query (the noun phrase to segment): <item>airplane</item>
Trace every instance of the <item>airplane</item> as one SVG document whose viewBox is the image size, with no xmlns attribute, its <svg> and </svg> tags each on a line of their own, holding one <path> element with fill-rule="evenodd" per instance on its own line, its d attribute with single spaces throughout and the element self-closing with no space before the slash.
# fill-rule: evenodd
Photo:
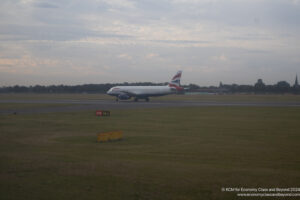
<svg viewBox="0 0 300 200">
<path fill-rule="evenodd" d="M 178 71 L 176 74 L 168 84 L 169 85 L 161 86 L 117 86 L 113 87 L 108 90 L 107 94 L 116 97 L 116 101 L 123 100 L 127 100 L 132 98 L 133 97 L 136 102 L 140 99 L 144 99 L 148 102 L 149 101 L 149 97 L 160 96 L 171 94 L 182 91 L 185 89 L 180 86 L 180 80 L 182 72 L 183 71 Z"/>
</svg>

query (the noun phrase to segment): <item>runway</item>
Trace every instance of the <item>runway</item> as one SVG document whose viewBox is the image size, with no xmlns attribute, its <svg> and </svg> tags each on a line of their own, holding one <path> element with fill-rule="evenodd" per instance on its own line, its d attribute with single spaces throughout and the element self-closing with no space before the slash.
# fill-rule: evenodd
<svg viewBox="0 0 300 200">
<path fill-rule="evenodd" d="M 89 110 L 103 110 L 126 109 L 132 109 L 155 108 L 180 107 L 219 106 L 242 106 L 277 107 L 300 107 L 300 102 L 239 102 L 231 101 L 233 102 L 205 101 L 207 102 L 199 101 L 153 101 L 147 102 L 141 101 L 137 102 L 129 101 L 120 101 L 118 102 L 110 100 L 19 100 L 0 100 L 0 104 L 2 103 L 31 104 L 45 104 L 46 107 L 41 106 L 37 107 L 15 108 L 0 110 L 0 114 L 24 114 L 45 113 L 68 112 L 80 111 Z M 51 107 L 47 106 L 47 104 L 51 104 Z M 57 104 L 57 106 L 54 105 Z"/>
</svg>

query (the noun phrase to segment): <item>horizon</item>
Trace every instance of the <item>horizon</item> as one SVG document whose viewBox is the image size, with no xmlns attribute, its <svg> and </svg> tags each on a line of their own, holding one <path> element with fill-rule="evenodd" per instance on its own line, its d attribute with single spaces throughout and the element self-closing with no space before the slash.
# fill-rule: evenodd
<svg viewBox="0 0 300 200">
<path fill-rule="evenodd" d="M 268 86 L 284 80 L 293 85 L 296 75 L 300 73 L 300 0 L 248 0 L 240 1 L 230 0 L 226 1 L 218 0 L 155 0 L 151 1 L 123 0 L 88 0 L 84 1 L 56 0 L 2 0 L 0 4 L 0 87 L 19 85 L 23 86 L 46 85 L 72 85 L 135 82 L 168 82 L 178 69 L 183 71 L 182 84 L 193 84 L 211 86 L 218 86 L 219 82 L 246 85 L 255 84 L 260 77 Z"/>
<path fill-rule="evenodd" d="M 130 82 L 124 81 L 126 82 L 115 82 L 97 83 L 92 83 L 74 84 L 75 85 L 67 84 L 59 84 L 43 85 L 39 84 L 33 85 L 21 85 L 15 84 L 17 85 L 0 86 L 1 88 L 18 86 L 23 87 L 31 87 L 40 86 L 44 87 L 55 86 L 61 86 L 59 85 L 67 86 L 71 86 L 90 85 L 102 85 L 109 84 L 113 85 L 118 84 L 138 84 L 142 83 L 159 84 L 166 84 L 169 82 L 154 82 L 148 81 L 134 82 Z M 219 87 L 219 84 L 222 83 L 222 85 L 235 85 L 233 84 L 240 85 L 251 85 L 249 86 L 255 85 L 260 78 L 256 80 L 256 82 L 248 84 L 242 84 L 234 82 L 230 83 L 228 83 L 221 81 L 216 85 L 201 85 L 194 83 L 182 83 L 179 85 L 185 86 L 192 85 L 196 85 L 200 87 Z M 270 84 L 266 83 L 262 78 L 263 83 L 267 86 L 268 85 L 275 85 L 279 82 L 283 82 L 282 81 L 289 83 L 291 87 L 295 84 L 295 81 L 297 76 L 296 74 L 294 81 L 288 82 L 290 81 L 284 80 L 280 80 L 274 83 Z"/>
</svg>

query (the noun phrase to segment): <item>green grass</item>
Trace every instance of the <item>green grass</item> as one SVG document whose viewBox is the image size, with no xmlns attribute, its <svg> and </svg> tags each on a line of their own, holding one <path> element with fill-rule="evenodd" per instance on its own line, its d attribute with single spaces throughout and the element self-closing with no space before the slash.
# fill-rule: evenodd
<svg viewBox="0 0 300 200">
<path fill-rule="evenodd" d="M 38 104 L 32 103 L 0 103 L 0 110 L 9 110 L 26 109 L 44 108 L 59 107 L 63 107 L 73 105 L 71 104 L 64 104 L 56 103 L 51 104 L 43 103 Z"/>
<path fill-rule="evenodd" d="M 221 187 L 298 187 L 300 182 L 300 150 L 299 146 L 300 136 L 299 126 L 300 108 L 296 107 L 192 107 L 186 108 L 145 109 L 125 110 L 111 110 L 111 117 L 96 117 L 93 112 L 56 113 L 50 114 L 0 115 L 0 199 L 183 199 L 235 199 L 235 193 L 221 193 Z M 106 143 L 96 143 L 96 133 L 123 129 L 124 140 Z"/>
</svg>

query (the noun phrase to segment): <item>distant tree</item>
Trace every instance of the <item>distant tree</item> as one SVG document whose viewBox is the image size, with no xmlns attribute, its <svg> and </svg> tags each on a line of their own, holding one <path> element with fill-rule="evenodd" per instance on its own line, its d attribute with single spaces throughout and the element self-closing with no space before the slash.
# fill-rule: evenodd
<svg viewBox="0 0 300 200">
<path fill-rule="evenodd" d="M 14 92 L 19 93 L 23 93 L 28 91 L 28 88 L 24 86 L 15 85 L 12 89 Z"/>
<path fill-rule="evenodd" d="M 257 93 L 264 93 L 266 88 L 265 84 L 263 83 L 262 79 L 258 79 L 254 86 L 254 91 Z"/>
<path fill-rule="evenodd" d="M 223 87 L 223 83 L 221 81 L 219 84 L 219 88 L 222 88 Z"/>
<path fill-rule="evenodd" d="M 265 88 L 265 92 L 268 93 L 276 93 L 276 85 L 266 85 Z"/>
<path fill-rule="evenodd" d="M 197 85 L 195 84 L 189 84 L 188 87 L 190 90 L 193 90 L 201 88 Z"/>
<path fill-rule="evenodd" d="M 255 88 L 251 85 L 239 85 L 237 90 L 238 92 L 247 93 L 252 93 L 254 89 L 252 88 Z"/>
<path fill-rule="evenodd" d="M 282 93 L 286 93 L 290 91 L 290 84 L 288 82 L 284 81 L 280 81 L 276 84 L 275 89 L 276 87 L 276 92 Z"/>
<path fill-rule="evenodd" d="M 232 84 L 231 87 L 231 92 L 235 93 L 238 92 L 238 87 L 240 87 L 236 84 Z"/>
</svg>

